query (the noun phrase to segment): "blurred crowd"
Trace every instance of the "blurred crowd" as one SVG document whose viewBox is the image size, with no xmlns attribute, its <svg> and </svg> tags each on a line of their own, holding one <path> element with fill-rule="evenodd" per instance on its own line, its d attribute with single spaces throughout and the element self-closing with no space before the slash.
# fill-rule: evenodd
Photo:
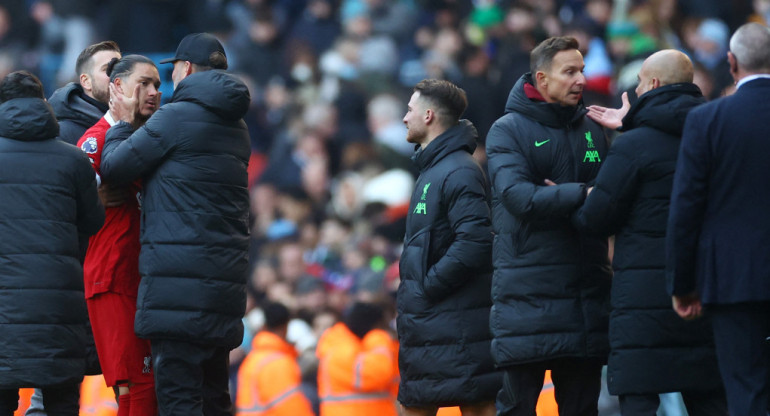
<svg viewBox="0 0 770 416">
<path fill-rule="evenodd" d="M 770 0 L 193 0 L 4 0 L 0 5 L 0 78 L 17 69 L 27 69 L 40 76 L 49 92 L 73 79 L 76 55 L 89 44 L 108 39 L 118 42 L 123 52 L 169 57 L 184 34 L 210 31 L 223 42 L 232 71 L 240 75 L 250 88 L 252 103 L 246 118 L 253 151 L 250 163 L 252 210 L 251 278 L 244 344 L 230 355 L 234 367 L 247 355 L 252 337 L 265 321 L 260 306 L 269 300 L 285 304 L 294 315 L 287 338 L 311 358 L 320 334 L 339 320 L 355 299 L 380 303 L 391 313 L 398 280 L 398 260 L 415 172 L 410 158 L 415 148 L 405 141 L 406 129 L 402 120 L 413 85 L 425 78 L 448 79 L 467 91 L 469 106 L 465 116 L 475 124 L 483 141 L 492 123 L 504 113 L 507 96 L 516 79 L 529 70 L 529 51 L 550 36 L 569 35 L 578 39 L 585 59 L 587 83 L 584 96 L 585 103 L 617 107 L 622 91 L 632 95 L 642 61 L 654 52 L 668 47 L 685 51 L 695 64 L 695 82 L 709 99 L 731 92 L 732 85 L 726 55 L 730 33 L 747 21 L 770 23 Z M 307 380 L 314 380 L 312 360 L 306 360 Z M 160 76 L 170 92 L 170 67 Z M 484 164 L 484 146 L 478 146 L 476 157 Z"/>
</svg>

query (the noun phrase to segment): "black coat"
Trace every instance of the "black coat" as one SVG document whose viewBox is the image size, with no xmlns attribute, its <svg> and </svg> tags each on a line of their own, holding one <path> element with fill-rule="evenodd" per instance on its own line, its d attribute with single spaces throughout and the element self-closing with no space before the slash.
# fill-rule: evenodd
<svg viewBox="0 0 770 416">
<path fill-rule="evenodd" d="M 84 376 L 87 313 L 84 295 L 82 268 L 79 259 L 78 234 L 93 235 L 100 229 L 104 220 L 104 211 L 98 199 L 94 172 L 85 154 L 76 147 L 57 140 L 58 126 L 51 107 L 42 99 L 22 98 L 9 100 L 0 106 L 0 388 L 7 389 L 77 382 Z"/>
<path fill-rule="evenodd" d="M 490 322 L 494 337 L 492 352 L 498 366 L 541 361 L 562 357 L 606 357 L 608 350 L 607 333 L 611 271 L 607 254 L 607 239 L 588 236 L 578 232 L 571 223 L 570 216 L 585 200 L 585 184 L 593 181 L 607 152 L 608 145 L 602 128 L 585 116 L 584 106 L 566 107 L 528 98 L 523 87 L 530 79 L 528 73 L 512 88 L 506 108 L 506 114 L 495 122 L 487 138 L 488 167 L 492 184 L 493 201 L 494 251 L 493 305 Z M 544 179 L 550 179 L 559 185 L 545 186 Z"/>
<path fill-rule="evenodd" d="M 765 182 L 770 176 L 770 163 L 766 160 L 770 150 L 768 135 L 770 128 L 770 79 L 757 79 L 744 84 L 732 95 L 703 105 L 690 112 L 687 118 L 675 174 L 667 232 L 667 274 L 671 284 L 670 293 L 683 296 L 697 290 L 704 304 L 727 304 L 770 301 L 770 220 L 767 213 L 770 208 L 770 193 Z"/>
<path fill-rule="evenodd" d="M 139 263 L 141 279 L 138 295 L 135 329 L 138 336 L 150 339 L 173 339 L 207 345 L 234 347 L 242 343 L 243 329 L 241 319 L 245 311 L 245 287 L 248 273 L 249 203 L 247 168 L 250 152 L 248 132 L 241 118 L 247 111 L 250 99 L 247 87 L 235 77 L 222 71 L 207 71 L 192 74 L 178 84 L 170 103 L 163 106 L 139 129 L 132 134 L 128 123 L 119 123 L 108 131 L 101 167 L 102 178 L 108 183 L 126 183 L 143 176 L 141 249 Z"/>
<path fill-rule="evenodd" d="M 80 85 L 73 82 L 71 82 L 55 91 L 48 100 L 52 107 L 56 115 L 60 128 L 58 138 L 75 146 L 86 130 L 96 124 L 99 120 L 108 111 L 108 106 L 95 100 L 87 96 Z"/>
<path fill-rule="evenodd" d="M 575 217 L 575 223 L 581 229 L 604 236 L 615 235 L 615 246 L 613 262 L 612 307 L 609 332 L 611 351 L 608 363 L 608 386 L 611 394 L 645 394 L 687 390 L 710 390 L 719 388 L 720 384 L 709 319 L 683 321 L 672 309 L 665 282 L 665 233 L 675 166 L 685 119 L 690 110 L 705 101 L 696 85 L 688 83 L 663 86 L 643 94 L 623 120 L 624 133 L 615 140 L 596 180 L 595 187 Z"/>
<path fill-rule="evenodd" d="M 398 290 L 397 306 L 399 311 L 397 325 L 400 341 L 399 361 L 401 380 L 398 400 L 406 406 L 440 405 L 446 406 L 494 400 L 502 381 L 502 374 L 495 372 L 490 353 L 491 336 L 489 329 L 492 239 L 489 208 L 485 191 L 486 181 L 482 170 L 471 156 L 476 146 L 476 130 L 470 122 L 462 121 L 434 139 L 426 148 L 418 151 L 413 158 L 420 171 L 407 219 L 404 250 L 400 262 L 401 283 Z"/>
</svg>

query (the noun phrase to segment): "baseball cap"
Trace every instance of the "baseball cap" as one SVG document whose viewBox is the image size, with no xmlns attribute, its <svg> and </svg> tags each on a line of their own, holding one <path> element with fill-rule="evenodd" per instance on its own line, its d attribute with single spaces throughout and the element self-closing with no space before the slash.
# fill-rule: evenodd
<svg viewBox="0 0 770 416">
<path fill-rule="evenodd" d="M 219 52 L 226 56 L 224 49 L 220 42 L 212 35 L 207 33 L 194 33 L 186 36 L 182 39 L 177 49 L 174 57 L 161 60 L 160 63 L 172 63 L 179 60 L 188 61 L 197 65 L 210 66 L 215 66 L 210 61 L 210 55 L 215 52 Z"/>
</svg>

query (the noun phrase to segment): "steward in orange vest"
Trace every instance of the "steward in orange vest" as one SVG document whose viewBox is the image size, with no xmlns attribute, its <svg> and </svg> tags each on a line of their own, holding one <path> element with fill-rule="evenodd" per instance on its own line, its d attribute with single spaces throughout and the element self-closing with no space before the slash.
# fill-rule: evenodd
<svg viewBox="0 0 770 416">
<path fill-rule="evenodd" d="M 396 416 L 395 395 L 394 383 L 397 383 L 396 356 L 393 347 L 393 339 L 385 330 L 374 329 L 383 319 L 382 309 L 374 305 L 365 303 L 356 303 L 350 309 L 342 322 L 335 324 L 322 335 L 317 348 L 317 355 L 319 359 L 318 379 L 320 404 L 320 416 L 358 416 L 363 415 Z"/>
<path fill-rule="evenodd" d="M 276 303 L 269 304 L 264 308 L 265 320 L 265 328 L 256 335 L 252 343 L 252 349 L 239 368 L 236 407 L 238 416 L 314 416 L 310 403 L 300 390 L 301 375 L 297 360 L 298 354 L 293 346 L 285 340 L 289 319 L 289 312 L 285 306 Z"/>
</svg>

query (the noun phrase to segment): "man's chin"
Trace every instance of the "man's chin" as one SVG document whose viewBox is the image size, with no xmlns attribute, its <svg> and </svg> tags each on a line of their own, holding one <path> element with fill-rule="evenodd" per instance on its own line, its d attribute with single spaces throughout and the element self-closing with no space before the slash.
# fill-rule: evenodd
<svg viewBox="0 0 770 416">
<path fill-rule="evenodd" d="M 134 119 L 135 117 L 135 121 L 141 124 L 143 124 L 151 117 L 154 112 L 149 113 L 151 114 L 136 113 Z"/>
<path fill-rule="evenodd" d="M 105 92 L 104 94 L 100 93 L 92 92 L 93 94 L 93 98 L 99 102 L 108 106 L 110 97 L 109 96 L 109 92 Z"/>
</svg>

